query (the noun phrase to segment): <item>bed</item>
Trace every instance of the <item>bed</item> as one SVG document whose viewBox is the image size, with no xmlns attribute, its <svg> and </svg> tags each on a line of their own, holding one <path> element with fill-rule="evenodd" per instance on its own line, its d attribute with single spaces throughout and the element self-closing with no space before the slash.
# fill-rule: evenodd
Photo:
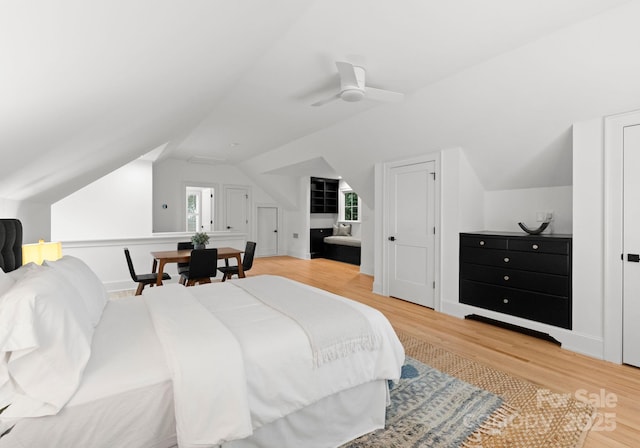
<svg viewBox="0 0 640 448">
<path fill-rule="evenodd" d="M 0 410 L 0 448 L 52 446 L 134 447 L 334 447 L 383 426 L 388 395 L 387 380 L 398 379 L 404 358 L 403 349 L 386 317 L 368 306 L 281 277 L 261 276 L 188 288 L 176 284 L 151 289 L 142 296 L 109 300 L 96 275 L 79 259 L 67 256 L 41 267 L 30 265 L 0 275 Z M 42 358 L 57 360 L 42 368 Z M 27 328 L 27 315 L 37 328 Z M 43 307 L 42 315 L 28 315 Z"/>
</svg>

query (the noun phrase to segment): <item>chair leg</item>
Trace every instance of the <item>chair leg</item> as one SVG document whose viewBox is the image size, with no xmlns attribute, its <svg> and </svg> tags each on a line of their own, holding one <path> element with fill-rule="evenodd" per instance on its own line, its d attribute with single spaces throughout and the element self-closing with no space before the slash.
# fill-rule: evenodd
<svg viewBox="0 0 640 448">
<path fill-rule="evenodd" d="M 226 281 L 226 273 L 224 273 L 221 281 L 224 282 Z"/>
<path fill-rule="evenodd" d="M 135 295 L 137 296 L 141 295 L 141 294 L 143 290 L 145 285 L 143 285 L 145 284 L 140 282 L 138 285 Z"/>
</svg>

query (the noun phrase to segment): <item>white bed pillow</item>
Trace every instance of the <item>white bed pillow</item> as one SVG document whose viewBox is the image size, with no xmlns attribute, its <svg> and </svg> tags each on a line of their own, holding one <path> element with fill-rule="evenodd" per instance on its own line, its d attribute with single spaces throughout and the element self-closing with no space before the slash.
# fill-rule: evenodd
<svg viewBox="0 0 640 448">
<path fill-rule="evenodd" d="M 93 326 L 97 325 L 108 300 L 108 294 L 103 284 L 94 272 L 85 262 L 78 258 L 67 255 L 56 261 L 44 261 L 44 265 L 54 270 L 59 274 L 67 278 L 78 290 L 83 300 L 88 312 Z"/>
<path fill-rule="evenodd" d="M 15 282 L 15 281 L 12 277 L 7 274 L 0 268 L 0 296 L 4 294 L 7 290 L 11 288 Z"/>
<path fill-rule="evenodd" d="M 82 374 L 90 355 L 93 327 L 78 291 L 68 280 L 52 269 L 35 269 L 28 272 L 0 298 L 0 358 L 4 365 L 0 367 L 0 403 L 11 404 L 0 416 L 0 421 L 56 414 L 72 396 L 80 383 Z"/>
<path fill-rule="evenodd" d="M 38 270 L 43 269 L 43 267 L 33 262 L 30 262 L 6 274 L 10 277 L 16 282 L 23 278 L 27 273 L 34 270 Z"/>
</svg>

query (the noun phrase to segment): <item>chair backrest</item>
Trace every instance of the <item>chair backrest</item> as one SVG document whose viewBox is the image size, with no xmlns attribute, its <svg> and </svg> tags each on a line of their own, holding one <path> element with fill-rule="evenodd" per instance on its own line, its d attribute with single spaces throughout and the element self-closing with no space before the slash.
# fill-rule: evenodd
<svg viewBox="0 0 640 448">
<path fill-rule="evenodd" d="M 191 241 L 188 241 L 184 242 L 178 242 L 177 245 L 177 250 L 188 250 L 186 249 L 192 250 L 194 249 L 194 245 Z M 189 262 L 186 262 L 182 263 L 177 263 L 178 268 L 187 267 L 189 267 Z"/>
<path fill-rule="evenodd" d="M 256 242 L 247 241 L 243 260 L 242 264 L 243 266 L 243 271 L 248 271 L 252 266 L 255 253 L 256 246 Z"/>
<path fill-rule="evenodd" d="M 217 248 L 212 248 L 210 249 L 196 249 L 191 252 L 191 255 L 189 269 L 189 278 L 191 279 L 211 277 L 215 277 L 217 272 Z"/>
<path fill-rule="evenodd" d="M 131 277 L 134 282 L 138 282 L 138 280 L 132 261 L 129 250 L 128 248 L 124 248 L 124 251 L 128 266 Z"/>
</svg>

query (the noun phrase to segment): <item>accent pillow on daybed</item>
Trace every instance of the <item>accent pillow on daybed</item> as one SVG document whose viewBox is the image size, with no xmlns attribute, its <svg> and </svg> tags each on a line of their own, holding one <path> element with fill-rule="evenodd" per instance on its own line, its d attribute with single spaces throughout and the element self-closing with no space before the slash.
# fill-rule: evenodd
<svg viewBox="0 0 640 448">
<path fill-rule="evenodd" d="M 9 405 L 0 415 L 0 427 L 14 419 L 50 415 L 58 413 L 75 392 L 80 383 L 83 372 L 90 355 L 91 341 L 94 329 L 79 292 L 67 279 L 61 276 L 53 269 L 39 267 L 28 270 L 0 299 L 0 408 Z"/>
<path fill-rule="evenodd" d="M 351 225 L 349 224 L 344 224 L 340 223 L 333 226 L 333 236 L 351 236 Z"/>
<path fill-rule="evenodd" d="M 68 279 L 78 290 L 84 302 L 90 317 L 93 326 L 95 327 L 98 323 L 108 299 L 108 294 L 103 284 L 93 271 L 85 262 L 78 258 L 67 255 L 56 261 L 44 261 L 44 265 L 54 270 L 60 275 Z"/>
</svg>

